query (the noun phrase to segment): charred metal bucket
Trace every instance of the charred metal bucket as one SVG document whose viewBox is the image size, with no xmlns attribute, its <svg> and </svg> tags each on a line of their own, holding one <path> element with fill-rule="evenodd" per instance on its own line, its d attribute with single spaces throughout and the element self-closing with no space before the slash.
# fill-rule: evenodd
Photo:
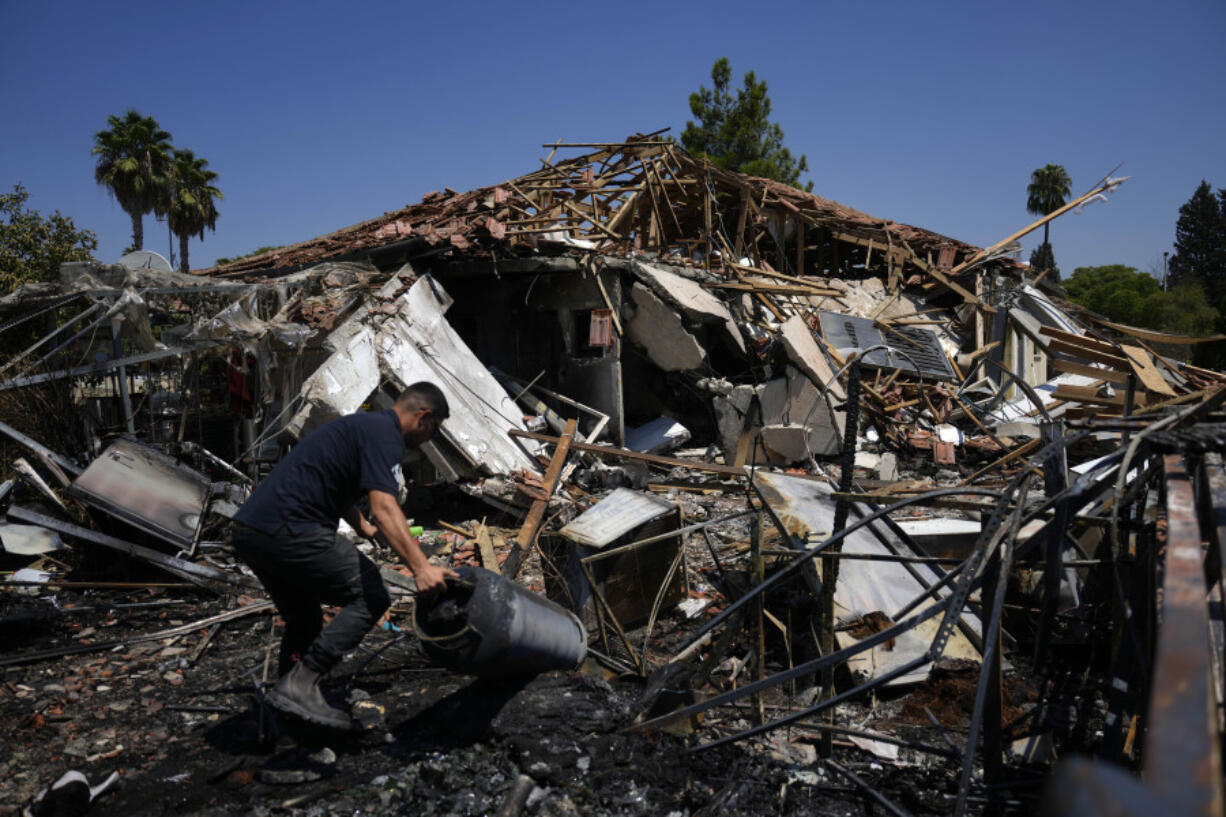
<svg viewBox="0 0 1226 817">
<path fill-rule="evenodd" d="M 464 567 L 456 569 L 461 579 L 449 579 L 445 591 L 430 597 L 418 597 L 414 617 L 414 629 L 428 657 L 440 665 L 458 672 L 482 676 L 529 675 L 555 669 L 574 669 L 584 661 L 587 649 L 587 632 L 578 617 L 560 606 L 488 570 Z"/>
</svg>

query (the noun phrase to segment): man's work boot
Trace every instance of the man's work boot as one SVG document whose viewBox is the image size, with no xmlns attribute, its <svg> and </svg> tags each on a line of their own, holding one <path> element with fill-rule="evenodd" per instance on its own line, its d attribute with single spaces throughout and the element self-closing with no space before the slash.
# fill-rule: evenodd
<svg viewBox="0 0 1226 817">
<path fill-rule="evenodd" d="M 308 722 L 332 728 L 346 730 L 353 729 L 352 719 L 348 714 L 328 704 L 319 688 L 320 674 L 311 670 L 300 661 L 289 672 L 280 678 L 274 687 L 266 696 L 267 702 L 277 710 L 296 716 Z"/>
</svg>

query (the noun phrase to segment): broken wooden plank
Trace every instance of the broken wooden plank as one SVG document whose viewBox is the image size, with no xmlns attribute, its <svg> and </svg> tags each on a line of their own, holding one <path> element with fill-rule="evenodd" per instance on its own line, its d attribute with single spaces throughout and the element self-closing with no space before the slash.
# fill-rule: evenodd
<svg viewBox="0 0 1226 817">
<path fill-rule="evenodd" d="M 628 459 L 639 460 L 669 467 L 679 467 L 737 477 L 747 477 L 745 469 L 711 463 L 695 461 L 644 453 L 618 447 L 585 443 L 573 442 L 570 447 L 574 450 Z M 557 444 L 560 438 L 529 432 L 523 432 L 513 429 L 507 432 L 512 437 L 532 439 L 542 442 Z"/>
<path fill-rule="evenodd" d="M 968 486 L 977 478 L 1009 463 L 1031 452 L 1042 444 L 1042 439 L 1032 439 L 1016 449 L 993 462 L 976 472 L 961 482 L 960 486 Z"/>
<path fill-rule="evenodd" d="M 1113 322 L 1087 314 L 1085 317 L 1097 324 L 1106 327 L 1123 334 L 1156 343 L 1186 345 L 1226 340 L 1226 335 L 1218 334 L 1197 337 L 1160 332 Z"/>
<path fill-rule="evenodd" d="M 485 569 L 497 572 L 499 569 L 493 538 L 483 521 L 478 528 L 475 539 L 477 544 L 482 565 Z"/>
<path fill-rule="evenodd" d="M 622 326 L 619 314 L 620 310 L 616 309 L 608 293 L 601 276 L 601 271 L 598 269 L 593 269 L 593 275 L 602 299 L 608 309 L 614 327 L 619 338 L 624 336 L 624 330 Z"/>
<path fill-rule="evenodd" d="M 1074 199 L 1058 209 L 1046 215 L 1020 230 L 985 249 L 981 250 L 952 269 L 949 274 L 955 275 L 975 264 L 987 259 L 990 255 L 1072 209 L 1102 194 L 1112 190 L 1124 181 L 1125 177 L 1116 179 L 1108 179 L 1087 193 Z"/>
<path fill-rule="evenodd" d="M 1147 405 L 1142 408 L 1137 410 L 1134 414 L 1143 414 L 1147 415 L 1152 414 L 1166 407 L 1201 401 L 1208 397 L 1213 392 L 1210 390 L 1199 390 L 1201 391 L 1192 392 L 1164 401 Z"/>
<path fill-rule="evenodd" d="M 1068 344 L 1099 352 L 1103 354 L 1119 356 L 1119 352 L 1115 344 L 1086 336 L 1061 330 L 1048 326 L 1041 326 L 1038 334 L 1066 342 Z"/>
<path fill-rule="evenodd" d="M 988 314 L 994 314 L 997 309 L 983 301 L 974 294 L 940 271 L 934 266 L 927 266 L 926 273 L 935 278 L 942 284 L 962 297 L 965 302 L 972 304 Z"/>
<path fill-rule="evenodd" d="M 780 295 L 795 295 L 825 297 L 835 297 L 844 294 L 838 290 L 817 287 L 812 285 L 786 284 L 771 284 L 744 280 L 735 282 L 730 281 L 714 283 L 704 283 L 703 287 L 709 289 L 719 289 L 758 292 L 763 292 Z"/>
<path fill-rule="evenodd" d="M 1120 344 L 1120 348 L 1128 358 L 1137 377 L 1146 390 L 1167 397 L 1175 397 L 1176 393 L 1165 380 L 1160 372 L 1155 366 L 1148 353 L 1143 348 L 1126 344 Z"/>
<path fill-rule="evenodd" d="M 1094 349 L 1056 339 L 1051 339 L 1049 347 L 1052 352 L 1069 355 L 1109 366 L 1117 370 L 1128 373 L 1132 371 L 1131 365 L 1127 359 L 1113 354 L 1107 354 Z"/>
<path fill-rule="evenodd" d="M 1098 393 L 1098 388 L 1094 386 L 1084 386 L 1060 385 L 1052 395 L 1059 400 L 1111 407 L 1123 407 L 1125 403 L 1125 394 L 1118 392 L 1112 396 L 1103 396 Z M 1139 401 L 1134 400 L 1134 405 Z"/>
<path fill-rule="evenodd" d="M 1128 376 L 1126 373 L 1110 369 L 1099 368 L 1078 362 L 1065 360 L 1061 358 L 1052 357 L 1049 361 L 1052 368 L 1057 372 L 1070 373 L 1091 377 L 1109 382 L 1116 385 L 1126 385 Z"/>
<path fill-rule="evenodd" d="M 534 543 L 548 506 L 548 499 L 553 495 L 568 453 L 574 442 L 574 436 L 577 430 L 577 419 L 571 418 L 566 423 L 562 436 L 556 440 L 556 448 L 542 481 L 542 491 L 544 498 L 534 500 L 516 539 L 515 544 L 504 566 L 503 575 L 507 578 L 513 579 L 518 572 L 522 559 L 522 553 Z"/>
</svg>

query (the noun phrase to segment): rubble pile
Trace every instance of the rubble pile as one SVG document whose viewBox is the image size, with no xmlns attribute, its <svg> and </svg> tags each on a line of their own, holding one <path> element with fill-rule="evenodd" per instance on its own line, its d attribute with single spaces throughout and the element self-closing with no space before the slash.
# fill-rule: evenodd
<svg viewBox="0 0 1226 817">
<path fill-rule="evenodd" d="M 856 806 L 902 814 L 1066 812 L 1140 802 L 1215 814 L 1221 811 L 1222 569 L 1226 376 L 1182 361 L 1193 340 L 1106 322 L 1062 299 L 1059 288 L 1010 258 L 1020 236 L 1117 188 L 1116 178 L 986 250 L 775 183 L 722 170 L 651 134 L 612 144 L 552 145 L 539 171 L 465 194 L 447 190 L 371 221 L 191 276 L 146 267 L 64 264 L 59 284 L 28 285 L 0 299 L 0 402 L 4 460 L 0 702 L 12 726 L 0 764 L 10 813 L 72 769 L 96 784 L 118 771 L 119 785 L 96 798 L 123 812 L 375 814 L 835 814 Z M 227 547 L 228 520 L 292 444 L 336 416 L 389 407 L 401 388 L 424 379 L 441 387 L 452 411 L 437 437 L 403 463 L 413 484 L 402 505 L 432 562 L 489 569 L 567 608 L 588 636 L 581 668 L 524 678 L 472 678 L 439 668 L 420 652 L 412 577 L 367 541 L 397 600 L 388 619 L 332 677 L 328 690 L 364 728 L 343 736 L 279 722 L 263 704 L 279 622 L 270 601 Z M 54 441 L 33 406 L 66 406 Z"/>
</svg>

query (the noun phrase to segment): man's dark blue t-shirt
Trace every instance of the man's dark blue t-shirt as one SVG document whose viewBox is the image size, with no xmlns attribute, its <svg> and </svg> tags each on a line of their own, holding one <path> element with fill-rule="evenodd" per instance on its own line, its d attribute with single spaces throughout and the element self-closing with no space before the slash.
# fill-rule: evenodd
<svg viewBox="0 0 1226 817">
<path fill-rule="evenodd" d="M 403 486 L 401 465 L 406 449 L 398 417 L 393 410 L 374 413 L 357 413 L 330 422 L 305 437 L 274 469 L 233 517 L 238 522 L 271 536 L 284 525 L 293 534 L 322 526 L 334 530 L 343 514 L 372 489 L 396 496 Z"/>
</svg>

